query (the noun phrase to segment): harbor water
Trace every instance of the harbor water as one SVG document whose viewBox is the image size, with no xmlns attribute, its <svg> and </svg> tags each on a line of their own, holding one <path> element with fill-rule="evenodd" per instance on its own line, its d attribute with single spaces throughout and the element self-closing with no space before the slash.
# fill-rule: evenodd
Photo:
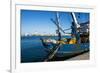
<svg viewBox="0 0 100 73">
<path fill-rule="evenodd" d="M 44 58 L 45 60 L 48 56 L 48 52 L 45 51 L 44 46 L 43 46 L 41 41 L 40 38 L 49 38 L 48 36 L 28 36 L 24 37 L 21 37 L 21 61 L 22 63 L 31 62 L 40 62 L 44 61 Z M 81 44 L 77 45 L 79 44 L 75 45 L 77 44 L 66 44 L 68 45 L 65 44 L 61 46 L 58 52 L 74 52 L 72 53 L 87 49 L 89 49 L 89 43 L 86 43 L 84 44 L 79 45 Z M 57 39 L 57 37 L 51 36 L 50 38 L 55 39 Z M 63 37 L 66 38 L 71 38 L 69 36 L 65 36 L 67 37 Z"/>
</svg>

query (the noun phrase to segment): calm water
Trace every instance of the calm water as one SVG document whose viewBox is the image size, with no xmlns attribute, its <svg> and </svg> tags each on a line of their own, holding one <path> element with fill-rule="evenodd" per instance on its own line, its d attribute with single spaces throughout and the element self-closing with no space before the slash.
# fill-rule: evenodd
<svg viewBox="0 0 100 73">
<path fill-rule="evenodd" d="M 47 37 L 34 36 L 30 36 L 32 37 L 29 36 L 27 37 L 21 37 L 21 62 L 40 62 L 44 60 L 46 58 L 47 58 L 48 54 L 43 48 L 45 47 L 43 46 L 41 41 L 40 38 L 45 38 Z M 87 42 L 87 45 L 86 43 L 84 47 L 84 44 L 79 45 L 81 46 L 77 45 L 79 46 L 73 45 L 62 45 L 59 50 L 60 53 L 60 51 L 67 52 L 73 52 L 77 51 L 84 50 L 84 48 L 89 48 L 89 44 Z M 50 37 L 56 39 L 58 38 L 56 37 Z"/>
</svg>

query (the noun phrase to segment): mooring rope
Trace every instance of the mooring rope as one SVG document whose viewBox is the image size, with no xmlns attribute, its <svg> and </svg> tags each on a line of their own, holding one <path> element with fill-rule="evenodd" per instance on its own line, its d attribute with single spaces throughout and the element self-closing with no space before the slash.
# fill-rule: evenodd
<svg viewBox="0 0 100 73">
<path fill-rule="evenodd" d="M 56 48 L 55 52 L 54 50 L 53 53 L 49 55 L 49 57 L 43 61 L 47 61 L 53 58 L 59 49 L 59 47 L 63 44 L 60 44 L 55 47 Z"/>
</svg>

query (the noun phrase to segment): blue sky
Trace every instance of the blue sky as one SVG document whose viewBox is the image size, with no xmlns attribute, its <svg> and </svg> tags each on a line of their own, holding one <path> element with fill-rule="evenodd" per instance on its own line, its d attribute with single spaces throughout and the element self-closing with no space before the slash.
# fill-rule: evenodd
<svg viewBox="0 0 100 73">
<path fill-rule="evenodd" d="M 54 24 L 50 19 L 52 18 L 55 19 L 55 16 L 56 12 L 52 11 L 43 11 L 29 10 L 21 10 L 21 34 L 30 33 L 36 33 L 36 32 L 41 34 L 45 34 L 43 33 L 47 34 L 52 33 L 50 34 L 55 34 L 55 31 L 57 28 Z M 62 28 L 65 29 L 70 28 L 72 20 L 70 13 L 71 12 L 59 12 L 60 18 L 60 23 Z M 79 22 L 84 22 L 89 21 L 89 13 L 77 13 L 79 12 L 75 13 Z M 67 31 L 70 32 L 71 32 L 71 30 Z"/>
</svg>

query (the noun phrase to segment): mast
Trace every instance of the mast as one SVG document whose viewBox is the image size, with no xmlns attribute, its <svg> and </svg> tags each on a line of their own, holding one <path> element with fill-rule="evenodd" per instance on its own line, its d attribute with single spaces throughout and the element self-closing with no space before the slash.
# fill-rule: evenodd
<svg viewBox="0 0 100 73">
<path fill-rule="evenodd" d="M 74 12 L 71 13 L 71 14 L 73 21 L 75 24 L 78 29 L 80 26 L 78 23 L 77 19 Z"/>
<path fill-rule="evenodd" d="M 76 17 L 74 12 L 71 12 L 72 20 L 73 20 L 71 28 L 72 28 L 72 35 L 74 35 L 76 37 L 77 41 L 77 43 L 80 43 L 80 30 L 79 32 L 80 25 L 79 25 Z"/>
<path fill-rule="evenodd" d="M 61 39 L 61 37 L 60 26 L 59 13 L 57 11 L 56 16 L 56 20 L 57 28 L 56 32 L 58 35 L 58 41 L 62 40 Z"/>
</svg>

